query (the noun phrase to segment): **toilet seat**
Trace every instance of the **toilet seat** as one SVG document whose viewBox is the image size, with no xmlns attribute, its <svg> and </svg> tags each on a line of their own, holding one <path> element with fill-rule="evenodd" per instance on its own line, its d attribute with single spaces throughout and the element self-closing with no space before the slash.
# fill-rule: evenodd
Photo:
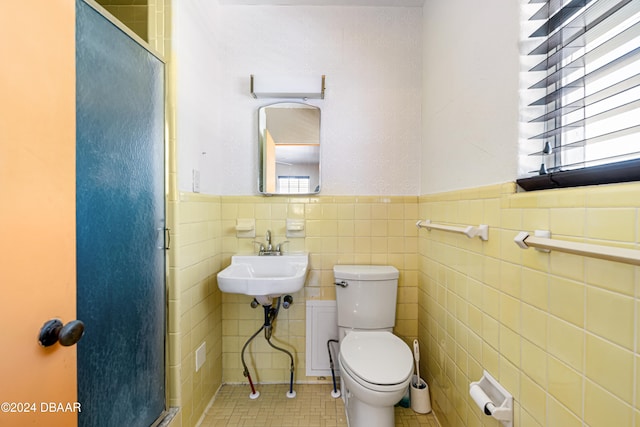
<svg viewBox="0 0 640 427">
<path fill-rule="evenodd" d="M 413 372 L 413 357 L 411 351 L 406 343 L 396 336 L 389 332 L 379 331 L 355 331 L 347 334 L 340 343 L 340 354 L 339 358 L 341 366 L 354 381 L 369 389 L 379 391 L 389 391 L 401 387 L 405 387 Z"/>
</svg>

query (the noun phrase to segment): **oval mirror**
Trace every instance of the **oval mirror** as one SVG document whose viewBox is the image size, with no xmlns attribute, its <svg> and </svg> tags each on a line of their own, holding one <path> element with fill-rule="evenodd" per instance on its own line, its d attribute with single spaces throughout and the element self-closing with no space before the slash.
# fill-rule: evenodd
<svg viewBox="0 0 640 427">
<path fill-rule="evenodd" d="M 266 195 L 287 194 L 317 194 L 320 190 L 320 108 L 303 103 L 283 102 L 260 107 L 258 111 L 259 135 L 259 192 Z"/>
</svg>

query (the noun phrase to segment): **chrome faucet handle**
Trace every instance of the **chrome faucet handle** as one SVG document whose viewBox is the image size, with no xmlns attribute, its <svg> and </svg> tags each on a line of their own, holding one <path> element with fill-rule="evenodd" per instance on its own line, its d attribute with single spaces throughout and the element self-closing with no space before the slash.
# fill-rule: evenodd
<svg viewBox="0 0 640 427">
<path fill-rule="evenodd" d="M 254 244 L 259 245 L 259 253 L 264 253 L 265 251 L 265 247 L 263 243 L 258 241 L 253 241 Z"/>
<path fill-rule="evenodd" d="M 276 252 L 281 253 L 282 253 L 282 245 L 287 244 L 290 242 L 287 240 L 276 245 Z"/>
</svg>

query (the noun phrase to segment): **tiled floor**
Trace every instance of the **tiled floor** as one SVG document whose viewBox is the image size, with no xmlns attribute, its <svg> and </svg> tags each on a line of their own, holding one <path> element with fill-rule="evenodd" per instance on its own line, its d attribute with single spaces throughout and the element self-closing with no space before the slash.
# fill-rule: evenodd
<svg viewBox="0 0 640 427">
<path fill-rule="evenodd" d="M 296 393 L 296 398 L 292 399 L 287 398 L 288 385 L 284 384 L 275 385 L 258 385 L 257 389 L 260 393 L 259 398 L 254 400 L 249 399 L 250 389 L 249 385 L 223 385 L 217 395 L 213 404 L 206 412 L 200 427 L 210 427 L 235 426 L 248 427 L 252 426 L 269 427 L 347 427 L 347 423 L 342 399 L 335 399 L 330 396 L 331 385 L 308 385 L 300 384 L 293 386 Z M 408 408 L 395 407 L 395 427 L 439 427 L 433 414 L 421 415 Z"/>
</svg>

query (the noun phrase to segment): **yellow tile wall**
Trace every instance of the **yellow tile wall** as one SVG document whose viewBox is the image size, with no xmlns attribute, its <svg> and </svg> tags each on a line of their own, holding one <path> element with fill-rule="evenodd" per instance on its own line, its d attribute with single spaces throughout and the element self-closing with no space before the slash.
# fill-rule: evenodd
<svg viewBox="0 0 640 427">
<path fill-rule="evenodd" d="M 169 61 L 172 30 L 172 26 L 171 21 L 172 17 L 171 12 L 171 0 L 148 0 L 147 3 L 148 8 L 147 37 L 142 39 L 147 40 L 150 46 L 156 51 L 164 55 L 165 60 Z M 167 74 L 171 73 L 167 70 Z"/>
<path fill-rule="evenodd" d="M 97 0 L 98 3 L 140 37 L 145 41 L 149 41 L 149 7 L 146 0 L 140 0 L 124 2 L 120 0 Z M 158 0 L 150 0 L 150 2 L 154 2 Z"/>
<path fill-rule="evenodd" d="M 180 407 L 180 412 L 172 426 L 195 426 L 222 382 L 222 297 L 215 279 L 216 273 L 220 270 L 221 256 L 220 213 L 220 198 L 189 193 L 178 195 L 168 206 L 168 222 L 171 228 L 171 239 L 168 254 L 168 336 L 168 407 Z M 206 343 L 206 361 L 199 370 L 195 371 L 195 351 L 202 343 Z"/>
<path fill-rule="evenodd" d="M 254 240 L 264 241 L 266 231 L 271 230 L 273 243 L 290 240 L 285 249 L 291 251 L 307 251 L 310 255 L 310 269 L 305 288 L 294 296 L 294 303 L 289 310 L 281 309 L 274 330 L 274 344 L 294 351 L 296 371 L 295 382 L 313 382 L 319 379 L 305 376 L 305 300 L 310 299 L 333 300 L 335 296 L 333 269 L 334 264 L 382 264 L 395 266 L 400 272 L 397 313 L 395 332 L 409 342 L 417 337 L 418 297 L 418 236 L 415 224 L 418 218 L 417 197 L 332 197 L 328 196 L 291 198 L 285 197 L 225 197 L 221 205 L 222 268 L 228 265 L 233 254 L 255 252 Z M 261 307 L 254 309 L 250 307 L 251 297 L 224 293 L 222 297 L 223 373 L 222 380 L 226 383 L 246 383 L 241 362 L 240 352 L 244 343 L 263 324 L 263 311 Z M 262 334 L 248 346 L 246 359 L 254 382 L 289 382 L 289 357 L 270 348 Z M 235 228 L 237 218 L 256 218 L 256 238 L 237 238 Z M 302 238 L 286 238 L 286 218 L 304 219 L 306 236 Z"/>
<path fill-rule="evenodd" d="M 418 298 L 419 340 L 428 361 L 421 366 L 430 386 L 434 408 L 443 426 L 499 426 L 497 422 L 482 414 L 469 397 L 469 383 L 480 378 L 486 369 L 511 392 L 515 399 L 515 426 L 540 426 L 559 427 L 576 426 L 605 427 L 640 426 L 640 375 L 638 339 L 640 332 L 639 267 L 556 252 L 542 253 L 532 249 L 522 250 L 512 242 L 518 231 L 551 230 L 553 238 L 640 249 L 640 183 L 522 193 L 516 193 L 514 183 L 505 184 L 419 197 L 419 216 L 436 222 L 473 225 L 488 224 L 490 228 L 488 242 L 443 232 L 420 230 L 418 242 L 419 283 Z"/>
</svg>

